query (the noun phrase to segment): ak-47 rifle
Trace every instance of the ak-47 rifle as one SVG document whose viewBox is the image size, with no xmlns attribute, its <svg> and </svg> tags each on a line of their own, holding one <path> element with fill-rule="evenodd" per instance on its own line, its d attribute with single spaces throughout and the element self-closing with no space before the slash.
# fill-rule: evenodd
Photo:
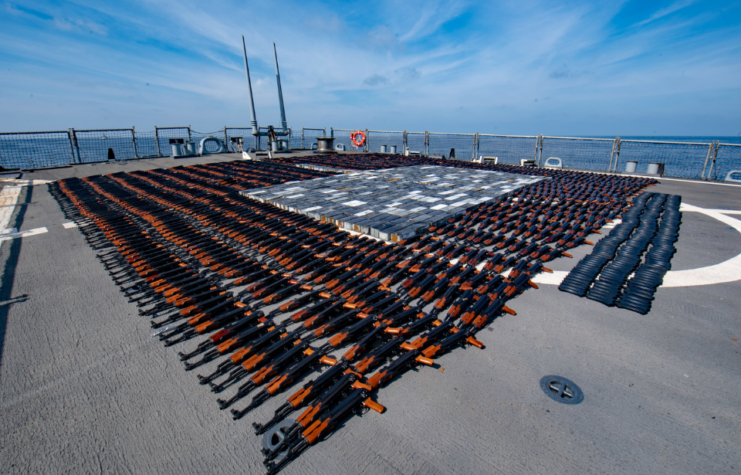
<svg viewBox="0 0 741 475">
<path fill-rule="evenodd" d="M 349 366 L 347 362 L 342 361 L 338 361 L 318 377 L 309 381 L 300 389 L 288 398 L 287 401 L 276 410 L 274 416 L 268 421 L 263 424 L 252 422 L 256 435 L 260 435 L 284 419 L 292 412 L 300 408 L 314 400 L 328 388 L 334 385 L 336 381 L 343 377 Z"/>
<path fill-rule="evenodd" d="M 234 420 L 238 420 L 250 411 L 281 391 L 288 387 L 300 377 L 320 363 L 326 364 L 332 366 L 337 362 L 326 356 L 326 349 L 314 350 L 310 348 L 306 348 L 302 353 L 307 356 L 274 377 L 261 392 L 254 396 L 250 404 L 241 410 L 237 410 L 233 409 L 230 411 Z M 235 398 L 241 394 L 242 398 L 246 392 L 242 393 L 243 388 L 255 382 L 256 385 L 265 380 L 269 375 L 273 375 L 278 370 L 269 368 L 265 368 L 262 374 L 255 375 L 245 386 L 241 387 Z M 232 403 L 234 399 L 233 397 L 225 407 Z M 292 351 L 298 351 L 295 347 Z M 276 365 L 282 364 L 276 361 Z M 284 358 L 288 356 L 287 353 Z"/>
</svg>

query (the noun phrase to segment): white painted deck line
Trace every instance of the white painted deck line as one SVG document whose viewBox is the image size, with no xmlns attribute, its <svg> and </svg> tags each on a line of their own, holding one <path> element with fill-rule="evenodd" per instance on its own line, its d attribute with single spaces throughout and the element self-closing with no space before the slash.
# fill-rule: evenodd
<svg viewBox="0 0 741 475">
<path fill-rule="evenodd" d="M 703 209 L 702 211 L 698 211 L 706 214 L 709 212 L 730 215 L 741 215 L 741 211 L 736 210 L 714 209 Z M 691 212 L 696 210 L 693 209 L 687 209 L 683 203 L 681 211 L 687 211 Z M 695 206 L 689 205 L 692 208 L 697 208 Z"/>
<path fill-rule="evenodd" d="M 540 273 L 530 280 L 537 284 L 554 285 L 560 285 L 563 280 L 568 274 L 570 272 L 564 271 L 560 271 L 554 270 L 553 273 Z"/>
<path fill-rule="evenodd" d="M 47 233 L 48 229 L 45 227 L 40 227 L 42 228 L 37 228 L 29 230 L 19 232 L 4 234 L 0 234 L 0 242 L 12 239 L 27 237 Z"/>
<path fill-rule="evenodd" d="M 0 193 L 0 229 L 7 230 L 9 224 L 11 219 L 22 188 L 19 186 L 9 185 L 4 187 Z"/>
<path fill-rule="evenodd" d="M 45 227 L 18 232 L 17 228 L 7 228 L 9 224 L 18 201 L 22 187 L 27 185 L 9 185 L 4 187 L 0 193 L 0 229 L 4 230 L 0 234 L 0 244 L 7 240 L 47 233 L 48 229 Z M 14 180 L 17 181 L 25 181 L 23 180 Z"/>
<path fill-rule="evenodd" d="M 0 182 L 5 183 L 11 183 L 18 186 L 34 186 L 47 184 L 53 182 L 49 180 L 40 180 L 6 179 L 0 179 Z"/>
<path fill-rule="evenodd" d="M 731 282 L 741 280 L 741 253 L 735 257 L 718 264 L 701 268 L 678 271 L 672 271 L 668 272 L 664 279 L 662 287 L 682 287 L 708 285 Z M 725 210 L 709 210 L 682 203 L 680 210 L 686 212 L 698 212 L 714 218 L 719 221 L 741 232 L 741 220 L 720 214 Z M 741 212 L 736 212 L 732 214 L 741 214 Z"/>
<path fill-rule="evenodd" d="M 66 229 L 68 229 L 77 228 L 78 226 L 76 223 L 72 222 L 66 222 L 61 225 Z"/>
</svg>

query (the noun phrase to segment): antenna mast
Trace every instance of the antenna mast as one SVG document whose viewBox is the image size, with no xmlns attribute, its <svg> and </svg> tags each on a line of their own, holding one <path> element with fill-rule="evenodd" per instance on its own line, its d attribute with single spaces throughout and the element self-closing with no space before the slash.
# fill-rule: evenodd
<svg viewBox="0 0 741 475">
<path fill-rule="evenodd" d="M 284 107 L 283 97 L 281 85 L 279 69 L 277 56 L 277 52 L 275 43 L 273 43 L 274 51 L 275 64 L 277 84 L 279 99 L 280 110 L 282 125 L 283 132 L 286 133 L 288 132 L 287 122 L 286 119 Z"/>
<path fill-rule="evenodd" d="M 252 134 L 256 136 L 259 135 L 259 130 L 258 125 L 256 119 L 255 109 L 252 90 L 247 56 L 245 43 L 244 36 L 242 36 L 243 47 L 244 61 L 249 97 L 250 105 Z M 283 112 L 282 95 L 281 97 L 281 112 Z M 277 66 L 277 58 L 276 60 L 276 68 Z M 279 92 L 280 90 L 280 82 L 279 84 Z M 285 118 L 284 120 L 284 128 L 285 126 Z M 285 117 L 283 113 L 283 118 Z"/>
</svg>

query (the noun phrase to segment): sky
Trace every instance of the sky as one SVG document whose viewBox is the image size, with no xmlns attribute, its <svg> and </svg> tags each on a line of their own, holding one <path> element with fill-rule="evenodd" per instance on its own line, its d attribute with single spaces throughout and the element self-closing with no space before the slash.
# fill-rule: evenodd
<svg viewBox="0 0 741 475">
<path fill-rule="evenodd" d="M 132 127 L 145 131 L 158 126 L 190 126 L 195 130 L 208 133 L 225 127 L 249 127 L 249 108 L 240 37 L 245 36 L 259 125 L 280 124 L 272 44 L 277 46 L 287 119 L 291 128 L 312 127 L 528 135 L 595 136 L 741 136 L 741 1 L 688 0 L 486 1 L 287 1 L 283 2 L 162 0 L 103 2 L 99 1 L 28 1 L 0 2 L 0 131 L 28 131 Z"/>
</svg>

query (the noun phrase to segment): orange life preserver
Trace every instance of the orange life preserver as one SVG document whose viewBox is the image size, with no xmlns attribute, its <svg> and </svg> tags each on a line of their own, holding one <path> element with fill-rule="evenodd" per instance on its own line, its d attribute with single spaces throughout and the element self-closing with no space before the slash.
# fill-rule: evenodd
<svg viewBox="0 0 741 475">
<path fill-rule="evenodd" d="M 356 146 L 359 147 L 363 146 L 366 140 L 366 136 L 365 135 L 362 131 L 359 130 L 354 132 L 350 135 L 351 139 Z M 360 140 L 357 139 L 358 136 L 362 136 Z"/>
</svg>

